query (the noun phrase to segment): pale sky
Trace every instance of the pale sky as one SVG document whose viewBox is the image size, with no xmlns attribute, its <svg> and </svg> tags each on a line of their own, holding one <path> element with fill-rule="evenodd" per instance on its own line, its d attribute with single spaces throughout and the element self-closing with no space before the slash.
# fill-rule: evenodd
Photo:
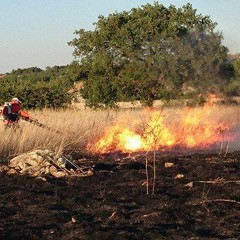
<svg viewBox="0 0 240 240">
<path fill-rule="evenodd" d="M 68 64 L 75 59 L 72 55 L 73 49 L 67 43 L 75 37 L 74 31 L 83 28 L 87 30 L 93 29 L 93 23 L 97 21 L 99 15 L 107 16 L 114 12 L 128 11 L 134 7 L 139 7 L 148 3 L 153 4 L 155 0 L 124 0 L 120 1 L 114 0 L 20 0 L 0 0 L 0 73 L 10 72 L 12 69 L 32 67 L 38 67 L 45 69 L 47 66 L 62 65 Z M 213 21 L 218 23 L 216 30 L 221 31 L 224 37 L 223 43 L 233 54 L 240 53 L 240 0 L 162 0 L 157 2 L 161 3 L 167 7 L 171 4 L 180 7 L 189 2 L 196 9 L 198 14 L 209 15 Z"/>
</svg>

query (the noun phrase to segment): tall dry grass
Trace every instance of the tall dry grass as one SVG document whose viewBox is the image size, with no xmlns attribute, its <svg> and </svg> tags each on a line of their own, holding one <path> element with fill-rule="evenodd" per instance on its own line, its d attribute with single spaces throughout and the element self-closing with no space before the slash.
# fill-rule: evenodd
<svg viewBox="0 0 240 240">
<path fill-rule="evenodd" d="M 36 149 L 49 149 L 58 153 L 66 151 L 68 152 L 75 151 L 84 153 L 87 151 L 86 146 L 99 137 L 104 130 L 110 126 L 119 123 L 133 129 L 137 130 L 143 128 L 150 118 L 152 110 L 146 109 L 137 109 L 133 110 L 121 110 L 115 111 L 99 110 L 95 111 L 91 110 L 67 110 L 55 111 L 51 110 L 35 111 L 30 112 L 31 116 L 39 120 L 39 122 L 61 132 L 60 135 L 56 133 L 21 120 L 20 123 L 20 127 L 17 131 L 5 130 L 3 124 L 0 127 L 0 159 L 5 160 L 17 155 Z M 240 119 L 240 107 L 221 106 L 211 107 L 211 113 L 208 117 L 216 120 L 217 121 L 225 121 L 238 123 Z M 183 108 L 166 108 L 161 110 L 165 120 L 170 124 L 177 119 L 183 112 Z"/>
<path fill-rule="evenodd" d="M 20 154 L 26 152 L 36 149 L 50 149 L 58 153 L 65 151 L 69 152 L 74 151 L 86 152 L 86 146 L 99 136 L 104 129 L 118 121 L 129 119 L 129 114 L 134 118 L 134 111 L 126 111 L 122 112 L 118 111 L 103 111 L 81 110 L 76 111 L 72 110 L 63 110 L 59 111 L 47 110 L 41 111 L 31 111 L 30 115 L 41 123 L 53 129 L 53 132 L 20 119 L 20 128 L 15 131 L 11 129 L 5 129 L 3 125 L 0 125 L 0 159 L 7 159 Z M 59 134 L 55 132 L 55 130 L 60 132 Z"/>
</svg>

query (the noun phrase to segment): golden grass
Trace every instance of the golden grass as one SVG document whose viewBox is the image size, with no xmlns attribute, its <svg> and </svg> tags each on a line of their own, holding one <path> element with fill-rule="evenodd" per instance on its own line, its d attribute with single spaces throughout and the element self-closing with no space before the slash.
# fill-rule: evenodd
<svg viewBox="0 0 240 240">
<path fill-rule="evenodd" d="M 134 110 L 121 110 L 115 111 L 99 110 L 95 111 L 91 110 L 67 110 L 55 111 L 51 110 L 35 111 L 30 112 L 31 116 L 39 120 L 39 122 L 61 132 L 61 134 L 56 133 L 21 120 L 20 123 L 20 130 L 12 131 L 9 129 L 5 130 L 3 124 L 0 127 L 0 159 L 8 159 L 16 155 L 36 149 L 50 149 L 56 152 L 73 151 L 86 152 L 86 146 L 99 137 L 101 133 L 103 133 L 105 129 L 119 122 L 133 129 L 141 129 L 151 115 L 151 110 L 147 109 L 138 109 Z M 225 121 L 233 123 L 239 122 L 240 111 L 239 107 L 221 106 L 216 106 L 211 108 L 211 113 L 208 117 L 213 118 L 217 121 Z M 178 118 L 184 109 L 181 108 L 166 108 L 161 110 L 165 120 L 170 123 Z"/>
</svg>

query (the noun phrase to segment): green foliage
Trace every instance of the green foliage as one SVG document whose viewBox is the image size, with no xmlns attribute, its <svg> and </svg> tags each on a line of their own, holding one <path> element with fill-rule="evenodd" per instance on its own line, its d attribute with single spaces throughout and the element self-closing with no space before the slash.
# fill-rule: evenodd
<svg viewBox="0 0 240 240">
<path fill-rule="evenodd" d="M 140 100 L 147 105 L 151 105 L 154 100 L 159 98 L 166 99 L 181 96 L 181 89 L 184 83 L 197 89 L 199 92 L 209 90 L 217 85 L 224 85 L 225 81 L 220 77 L 219 72 L 222 65 L 225 64 L 227 57 L 227 49 L 221 45 L 222 35 L 213 31 L 217 24 L 212 22 L 209 16 L 198 15 L 189 3 L 181 8 L 177 8 L 172 5 L 168 8 L 156 2 L 153 5 L 147 4 L 139 8 L 133 8 L 130 12 L 112 13 L 108 17 L 100 16 L 93 31 L 88 31 L 81 29 L 75 32 L 78 37 L 72 40 L 69 44 L 74 47 L 74 55 L 79 59 L 82 71 L 86 73 L 81 79 L 85 79 L 84 89 L 82 93 L 90 106 L 95 107 L 106 105 L 112 106 L 116 101 L 127 100 Z"/>
<path fill-rule="evenodd" d="M 25 108 L 37 108 L 39 109 L 48 107 L 52 108 L 56 108 L 63 107 L 72 100 L 68 92 L 68 91 L 72 86 L 74 82 L 78 79 L 78 74 L 73 71 L 74 67 L 74 62 L 72 65 L 66 66 L 55 66 L 51 68 L 47 67 L 45 71 L 35 67 L 27 69 L 20 69 L 14 70 L 5 77 L 1 79 L 0 94 L 0 104 L 10 100 L 11 98 L 16 96 L 22 100 L 22 106 Z"/>
<path fill-rule="evenodd" d="M 240 96 L 240 59 L 238 58 L 224 65 L 223 71 L 225 75 L 229 80 L 227 85 L 225 86 L 224 91 L 228 96 Z"/>
<path fill-rule="evenodd" d="M 239 58 L 237 59 L 235 61 L 234 60 L 232 64 L 233 66 L 234 72 L 234 76 L 236 79 L 240 79 L 240 59 Z"/>
<path fill-rule="evenodd" d="M 229 96 L 240 96 L 240 79 L 236 80 L 234 80 L 229 83 L 225 89 L 225 93 Z"/>
<path fill-rule="evenodd" d="M 32 67 L 30 68 L 21 69 L 19 68 L 16 70 L 12 70 L 10 73 L 10 75 L 26 75 L 34 73 L 38 73 L 43 71 L 42 69 L 35 67 Z"/>
</svg>

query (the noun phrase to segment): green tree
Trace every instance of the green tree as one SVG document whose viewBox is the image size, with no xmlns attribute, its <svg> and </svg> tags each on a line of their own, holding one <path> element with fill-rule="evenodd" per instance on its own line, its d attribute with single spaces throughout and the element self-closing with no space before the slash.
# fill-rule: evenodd
<svg viewBox="0 0 240 240">
<path fill-rule="evenodd" d="M 240 58 L 236 59 L 234 60 L 236 61 L 233 61 L 234 75 L 234 77 L 240 79 Z"/>
<path fill-rule="evenodd" d="M 227 53 L 227 49 L 221 45 L 222 35 L 214 30 L 217 24 L 212 22 L 209 16 L 198 15 L 189 3 L 181 8 L 177 8 L 172 5 L 167 8 L 156 2 L 153 5 L 147 4 L 139 8 L 134 8 L 128 12 L 114 13 L 106 17 L 100 15 L 93 31 L 88 31 L 81 29 L 75 32 L 78 37 L 74 39 L 69 43 L 74 49 L 74 54 L 79 60 L 81 66 L 87 74 L 84 78 L 85 80 L 84 90 L 82 91 L 83 97 L 87 99 L 87 103 L 91 106 L 96 106 L 104 104 L 112 106 L 117 100 L 140 100 L 150 106 L 155 99 L 172 97 L 176 97 L 182 94 L 181 89 L 184 83 L 193 86 L 201 91 L 214 87 L 217 84 L 223 85 L 224 81 L 219 77 L 219 71 L 222 64 L 226 61 Z"/>
<path fill-rule="evenodd" d="M 240 96 L 240 59 L 238 58 L 239 59 L 235 59 L 224 66 L 224 70 L 225 75 L 227 75 L 230 80 L 226 88 L 224 89 L 226 94 L 230 96 Z"/>
</svg>

